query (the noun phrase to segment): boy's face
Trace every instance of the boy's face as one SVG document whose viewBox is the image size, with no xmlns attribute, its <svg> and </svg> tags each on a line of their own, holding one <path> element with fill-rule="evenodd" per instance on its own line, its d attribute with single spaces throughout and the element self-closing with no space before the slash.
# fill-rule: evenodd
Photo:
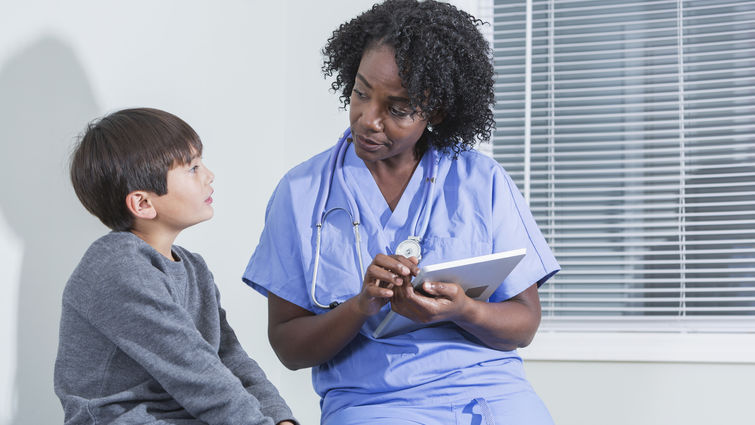
<svg viewBox="0 0 755 425">
<path fill-rule="evenodd" d="M 211 185 L 214 180 L 214 174 L 204 166 L 200 157 L 195 156 L 189 164 L 180 164 L 170 170 L 167 174 L 167 194 L 152 199 L 157 215 L 156 219 L 170 229 L 179 231 L 198 223 L 209 219 L 213 216 L 212 197 L 213 189 Z"/>
</svg>

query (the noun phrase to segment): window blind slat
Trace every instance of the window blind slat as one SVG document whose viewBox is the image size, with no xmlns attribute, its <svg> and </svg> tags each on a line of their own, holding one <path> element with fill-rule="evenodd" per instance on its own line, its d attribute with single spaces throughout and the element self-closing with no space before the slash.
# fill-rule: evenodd
<svg viewBox="0 0 755 425">
<path fill-rule="evenodd" d="M 628 110 L 635 109 L 640 106 L 646 108 L 675 108 L 678 112 L 679 102 L 676 100 L 674 101 L 653 102 L 652 104 L 629 104 L 625 103 L 619 104 L 613 104 L 608 106 L 595 104 L 575 105 L 562 104 L 558 107 L 559 112 L 563 112 L 563 115 L 570 111 L 579 111 L 585 113 L 589 113 L 596 110 L 604 110 L 608 107 L 619 108 L 623 110 Z M 685 110 L 697 110 L 703 108 L 698 105 L 713 105 L 720 104 L 722 100 L 712 99 L 692 99 L 685 102 Z M 725 100 L 730 103 L 724 107 L 736 107 L 744 104 L 751 105 L 755 95 L 741 95 Z M 533 115 L 537 115 L 536 113 L 550 112 L 550 107 L 539 107 L 533 106 Z M 499 105 L 505 104 L 507 103 L 502 101 Z"/>
<path fill-rule="evenodd" d="M 752 252 L 752 247 L 755 243 L 755 240 L 751 238 L 720 238 L 713 240 L 708 240 L 697 242 L 691 241 L 687 242 L 687 247 L 692 246 L 729 245 L 747 246 L 749 251 Z M 601 241 L 575 242 L 558 240 L 551 244 L 551 248 L 555 247 L 559 249 L 580 250 L 589 256 L 587 249 L 594 249 L 599 248 L 604 251 L 606 247 Z M 630 248 L 643 247 L 648 247 L 647 242 L 643 240 L 626 240 L 621 242 L 620 246 L 626 250 Z M 678 240 L 661 240 L 653 242 L 653 247 L 670 246 L 678 246 Z"/>
<path fill-rule="evenodd" d="M 641 298 L 627 297 L 563 297 L 559 299 L 558 303 L 563 305 L 574 304 L 614 303 L 628 303 L 632 304 L 647 303 L 678 303 L 680 300 L 680 296 L 674 297 L 670 295 L 665 297 L 645 297 Z M 755 301 L 755 297 L 749 296 L 745 296 L 737 298 L 736 296 L 728 297 L 712 297 L 696 296 L 691 299 L 696 303 L 709 303 L 716 304 L 728 302 L 751 302 Z"/>
<path fill-rule="evenodd" d="M 672 314 L 678 314 L 680 307 L 633 307 L 629 306 L 613 307 L 589 307 L 585 306 L 577 307 L 551 307 L 546 303 L 543 307 L 543 312 L 613 312 L 620 313 L 643 312 L 647 313 L 656 312 L 666 312 Z M 683 309 L 688 313 L 692 313 L 697 312 L 701 313 L 706 312 L 730 312 L 755 313 L 755 307 L 726 307 L 722 306 L 712 307 L 697 307 L 687 306 Z"/>
<path fill-rule="evenodd" d="M 646 287 L 632 288 L 560 288 L 557 287 L 546 290 L 549 292 L 568 294 L 649 294 L 665 294 L 679 291 L 679 287 L 667 288 L 644 288 Z M 746 292 L 755 293 L 755 285 L 751 285 L 736 287 L 712 288 L 708 287 L 698 288 L 688 288 L 684 291 L 690 293 L 703 294 L 711 292 L 718 292 L 722 293 L 731 292 Z"/>
<path fill-rule="evenodd" d="M 734 169 L 738 170 L 742 168 L 742 164 L 723 163 L 714 165 L 704 165 L 686 164 L 685 167 L 677 166 L 656 166 L 652 169 L 654 173 L 663 173 L 680 172 L 682 169 L 696 173 L 702 173 L 708 171 L 714 172 L 720 170 Z M 544 176 L 552 179 L 556 176 L 560 177 L 569 176 L 578 176 L 582 175 L 595 177 L 597 175 L 605 176 L 608 173 L 614 174 L 618 171 L 615 169 L 560 169 L 556 172 L 555 170 L 547 170 L 543 171 L 537 170 L 532 170 L 531 175 L 539 177 Z M 646 169 L 639 167 L 621 167 L 621 173 L 640 172 Z M 707 177 L 712 177 L 716 174 L 711 174 Z"/>
</svg>

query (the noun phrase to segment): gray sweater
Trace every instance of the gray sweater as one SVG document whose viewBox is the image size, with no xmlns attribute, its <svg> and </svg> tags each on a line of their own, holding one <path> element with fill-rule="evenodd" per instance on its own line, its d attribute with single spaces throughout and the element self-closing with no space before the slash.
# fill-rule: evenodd
<svg viewBox="0 0 755 425">
<path fill-rule="evenodd" d="M 292 418 L 291 411 L 257 364 L 243 350 L 226 319 L 212 275 L 201 257 L 173 245 L 173 254 L 181 261 L 171 262 L 131 232 L 112 232 L 92 243 L 64 289 L 59 345 L 54 374 L 55 390 L 63 405 L 66 424 L 250 424 L 270 425 Z"/>
</svg>

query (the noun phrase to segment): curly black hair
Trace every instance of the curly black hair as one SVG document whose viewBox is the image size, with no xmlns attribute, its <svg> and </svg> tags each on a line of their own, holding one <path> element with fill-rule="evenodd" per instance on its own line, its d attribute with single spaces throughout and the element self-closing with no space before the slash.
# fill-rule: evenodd
<svg viewBox="0 0 755 425">
<path fill-rule="evenodd" d="M 402 84 L 407 90 L 412 107 L 421 110 L 424 119 L 440 116 L 443 120 L 430 131 L 426 130 L 417 145 L 417 152 L 429 145 L 443 151 L 461 152 L 472 148 L 477 139 L 488 141 L 495 126 L 492 108 L 494 101 L 494 72 L 490 57 L 490 46 L 476 27 L 485 23 L 449 4 L 436 1 L 389 0 L 378 4 L 335 30 L 322 51 L 325 57 L 322 72 L 327 77 L 336 76 L 331 86 L 335 92 L 341 91 L 340 98 L 345 109 L 349 104 L 359 66 L 364 50 L 384 44 L 393 48 Z"/>
</svg>

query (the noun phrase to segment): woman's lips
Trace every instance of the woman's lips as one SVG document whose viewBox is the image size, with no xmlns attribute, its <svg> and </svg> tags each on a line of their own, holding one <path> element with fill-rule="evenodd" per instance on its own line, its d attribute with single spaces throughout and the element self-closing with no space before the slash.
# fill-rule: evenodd
<svg viewBox="0 0 755 425">
<path fill-rule="evenodd" d="M 361 149 L 366 150 L 364 151 L 374 152 L 384 147 L 385 145 L 381 143 L 376 142 L 370 139 L 367 139 L 360 136 L 356 136 L 356 140 L 359 145 Z"/>
</svg>

